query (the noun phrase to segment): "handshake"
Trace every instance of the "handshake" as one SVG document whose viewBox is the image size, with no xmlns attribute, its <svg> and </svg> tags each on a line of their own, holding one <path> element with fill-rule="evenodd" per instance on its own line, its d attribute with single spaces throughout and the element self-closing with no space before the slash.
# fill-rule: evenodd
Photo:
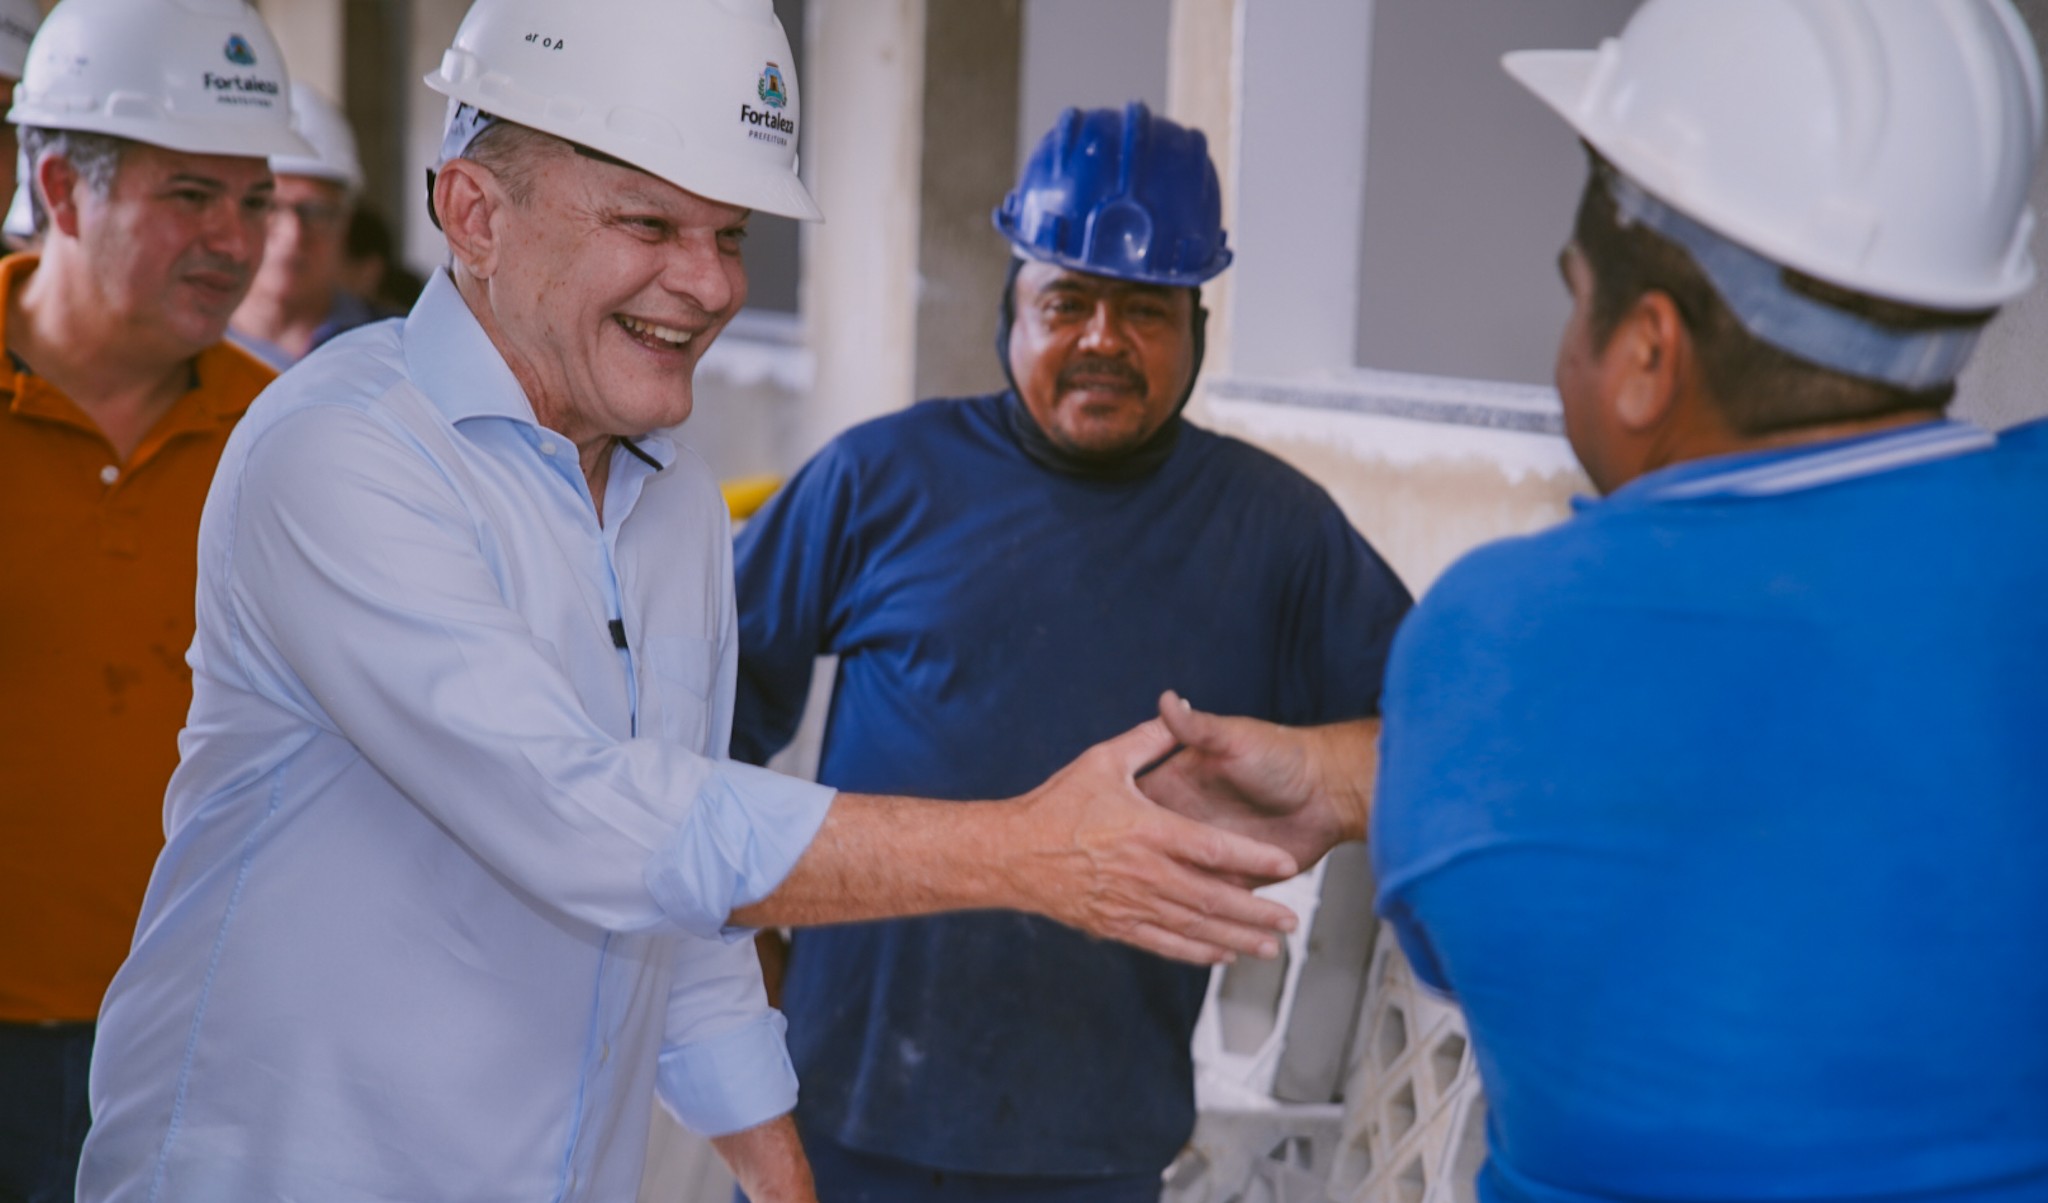
<svg viewBox="0 0 2048 1203">
<path fill-rule="evenodd" d="M 1038 788 L 1011 800 L 974 804 L 840 793 L 802 859 L 768 897 L 733 910 L 732 921 L 746 927 L 796 927 L 962 910 L 1011 909 L 1042 915 L 1091 934 L 1195 965 L 1225 963 L 1240 954 L 1277 956 L 1280 937 L 1297 926 L 1292 911 L 1252 893 L 1253 887 L 1293 876 L 1339 842 L 1364 836 L 1376 763 L 1377 718 L 1302 729 L 1201 713 L 1170 691 L 1160 699 L 1160 716 L 1090 749 Z"/>
<path fill-rule="evenodd" d="M 1023 801 L 1050 833 L 1069 832 L 1075 859 L 1068 872 L 1046 880 L 1067 882 L 1057 898 L 1040 889 L 1034 910 L 1089 932 L 1183 961 L 1218 964 L 1242 953 L 1271 957 L 1278 952 L 1278 935 L 1292 929 L 1296 919 L 1285 907 L 1250 894 L 1251 887 L 1292 876 L 1312 865 L 1338 842 L 1364 838 L 1377 762 L 1377 718 L 1306 728 L 1206 714 L 1170 691 L 1160 698 L 1159 717 L 1090 750 Z"/>
</svg>

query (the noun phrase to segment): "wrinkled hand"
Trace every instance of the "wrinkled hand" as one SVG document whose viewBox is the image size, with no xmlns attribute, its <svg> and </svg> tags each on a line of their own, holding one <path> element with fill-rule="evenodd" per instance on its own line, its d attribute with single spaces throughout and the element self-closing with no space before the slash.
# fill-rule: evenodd
<svg viewBox="0 0 2048 1203">
<path fill-rule="evenodd" d="M 1287 850 L 1304 867 L 1312 865 L 1340 841 L 1363 838 L 1376 760 L 1377 718 L 1310 728 L 1288 727 L 1247 718 L 1223 717 L 1198 711 L 1170 690 L 1160 698 L 1161 719 L 1181 748 L 1137 782 L 1141 791 L 1160 805 L 1192 819 Z"/>
<path fill-rule="evenodd" d="M 1096 936 L 1121 941 L 1165 957 L 1197 964 L 1227 963 L 1236 953 L 1277 956 L 1280 936 L 1299 922 L 1285 906 L 1256 897 L 1234 880 L 1279 880 L 1299 871 L 1291 855 L 1255 840 L 1194 822 L 1155 806 L 1137 791 L 1134 773 L 1172 748 L 1175 737 L 1155 719 L 1089 750 L 1041 787 L 1018 801 L 1017 856 L 1006 857 L 1000 871 L 1014 875 L 1011 886 L 1032 910 Z"/>
</svg>

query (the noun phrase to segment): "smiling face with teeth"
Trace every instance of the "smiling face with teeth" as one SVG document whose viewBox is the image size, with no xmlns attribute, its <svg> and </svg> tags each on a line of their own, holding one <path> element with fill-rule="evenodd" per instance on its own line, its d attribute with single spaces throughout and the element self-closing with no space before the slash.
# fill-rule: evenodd
<svg viewBox="0 0 2048 1203">
<path fill-rule="evenodd" d="M 587 470 L 608 450 L 614 437 L 635 437 L 682 422 L 692 411 L 692 372 L 705 350 L 745 301 L 748 286 L 740 252 L 750 211 L 698 196 L 631 167 L 577 153 L 565 142 L 533 134 L 525 160 L 501 179 L 462 159 L 443 168 L 477 176 L 475 197 L 453 196 L 446 215 L 466 298 L 525 390 L 540 423 L 570 438 L 583 452 Z"/>
</svg>

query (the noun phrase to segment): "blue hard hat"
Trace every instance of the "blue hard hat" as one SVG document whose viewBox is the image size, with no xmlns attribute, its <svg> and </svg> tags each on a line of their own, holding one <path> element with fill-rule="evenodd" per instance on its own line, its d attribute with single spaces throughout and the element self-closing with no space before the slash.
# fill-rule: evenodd
<svg viewBox="0 0 2048 1203">
<path fill-rule="evenodd" d="M 1197 286 L 1224 270 L 1233 260 L 1221 224 L 1220 185 L 1202 133 L 1154 115 L 1142 103 L 1132 102 L 1122 109 L 1066 110 L 1034 151 L 1019 182 L 993 214 L 994 223 L 1022 256 L 1113 278 L 1172 286 Z"/>
</svg>

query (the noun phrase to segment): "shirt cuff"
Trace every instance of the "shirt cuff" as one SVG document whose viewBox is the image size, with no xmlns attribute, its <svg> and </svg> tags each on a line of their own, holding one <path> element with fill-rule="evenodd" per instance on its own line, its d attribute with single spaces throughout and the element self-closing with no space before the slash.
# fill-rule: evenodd
<svg viewBox="0 0 2048 1203">
<path fill-rule="evenodd" d="M 753 1127 L 793 1111 L 799 1084 L 785 1045 L 786 1019 L 771 1009 L 734 1031 L 665 1049 L 659 1057 L 657 1086 L 660 1097 L 683 1125 L 706 1137 L 718 1137 Z"/>
<path fill-rule="evenodd" d="M 745 937 L 751 929 L 729 926 L 731 911 L 763 899 L 778 887 L 813 840 L 837 791 L 830 788 L 730 760 L 716 762 L 681 827 L 648 864 L 644 878 L 648 889 L 672 921 L 694 935 L 731 941 Z"/>
</svg>

